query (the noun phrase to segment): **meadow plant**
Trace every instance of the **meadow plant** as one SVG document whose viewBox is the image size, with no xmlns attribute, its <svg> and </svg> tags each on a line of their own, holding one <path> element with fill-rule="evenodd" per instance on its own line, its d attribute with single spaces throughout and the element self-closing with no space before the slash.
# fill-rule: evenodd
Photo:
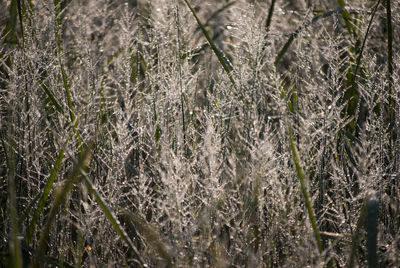
<svg viewBox="0 0 400 268">
<path fill-rule="evenodd" d="M 181 0 L 80 1 L 75 0 L 33 1 L 27 0 L 0 0 L 0 262 L 2 267 L 121 267 L 366 267 L 400 267 L 400 87 L 399 64 L 400 10 L 399 1 L 367 1 Z"/>
</svg>

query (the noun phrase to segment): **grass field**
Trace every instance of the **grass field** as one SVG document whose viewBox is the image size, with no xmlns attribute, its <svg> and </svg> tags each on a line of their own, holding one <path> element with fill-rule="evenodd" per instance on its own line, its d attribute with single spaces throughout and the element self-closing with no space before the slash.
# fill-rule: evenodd
<svg viewBox="0 0 400 268">
<path fill-rule="evenodd" d="M 23 0 L 0 0 L 0 267 L 368 267 L 400 267 L 400 27 L 400 1 L 305 0 L 301 1 L 249 0 L 157 0 L 103 1 L 63 0 L 45 1 Z"/>
</svg>

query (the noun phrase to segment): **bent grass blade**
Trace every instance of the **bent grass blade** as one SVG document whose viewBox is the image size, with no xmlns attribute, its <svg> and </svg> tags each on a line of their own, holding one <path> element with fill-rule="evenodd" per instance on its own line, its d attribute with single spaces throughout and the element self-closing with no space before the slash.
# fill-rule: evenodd
<svg viewBox="0 0 400 268">
<path fill-rule="evenodd" d="M 53 202 L 39 241 L 39 245 L 35 255 L 33 267 L 40 267 L 40 262 L 45 252 L 47 246 L 47 242 L 52 225 L 55 219 L 60 207 L 63 203 L 67 202 L 69 193 L 72 191 L 73 187 L 82 175 L 89 164 L 91 160 L 93 151 L 93 140 L 89 144 L 75 165 L 70 175 L 66 180 L 62 188 L 56 190 L 55 198 Z"/>
<path fill-rule="evenodd" d="M 301 167 L 300 162 L 295 145 L 293 139 L 291 130 L 289 125 L 287 123 L 287 126 L 289 134 L 289 139 L 292 157 L 294 163 L 296 168 L 296 171 L 300 181 L 301 191 L 305 200 L 305 203 L 309 216 L 312 227 L 317 244 L 319 252 L 321 253 L 323 252 L 323 248 L 319 231 L 314 214 L 313 210 L 308 191 L 306 186 L 305 177 Z"/>
<path fill-rule="evenodd" d="M 94 195 L 97 203 L 100 207 L 106 217 L 111 224 L 114 229 L 121 238 L 129 247 L 134 253 L 136 256 L 137 260 L 139 264 L 144 265 L 144 262 L 139 253 L 139 252 L 131 240 L 122 227 L 117 219 L 114 214 L 109 207 L 105 202 L 99 192 L 94 188 L 93 184 L 87 176 L 83 176 L 83 179 L 90 193 Z"/>
</svg>

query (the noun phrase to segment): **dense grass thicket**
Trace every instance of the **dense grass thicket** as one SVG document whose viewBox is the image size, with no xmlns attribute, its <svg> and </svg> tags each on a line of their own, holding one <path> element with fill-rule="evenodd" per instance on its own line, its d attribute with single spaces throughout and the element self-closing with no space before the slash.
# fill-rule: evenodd
<svg viewBox="0 0 400 268">
<path fill-rule="evenodd" d="M 400 24 L 400 1 L 361 1 L 190 0 L 145 0 L 113 1 L 56 0 L 52 1 L 0 0 L 0 267 L 382 267 L 400 267 Z"/>
</svg>

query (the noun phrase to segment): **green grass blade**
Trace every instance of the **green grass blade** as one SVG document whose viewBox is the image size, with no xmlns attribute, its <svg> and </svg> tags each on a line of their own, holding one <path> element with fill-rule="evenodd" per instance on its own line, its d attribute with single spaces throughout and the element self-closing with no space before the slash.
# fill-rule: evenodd
<svg viewBox="0 0 400 268">
<path fill-rule="evenodd" d="M 34 214 L 33 218 L 28 228 L 28 230 L 25 236 L 25 238 L 28 244 L 30 244 L 40 215 L 44 208 L 46 202 L 49 196 L 51 190 L 53 186 L 56 176 L 61 165 L 61 163 L 64 157 L 65 149 L 61 149 L 55 163 L 48 180 L 47 181 L 42 193 L 38 206 L 35 211 Z M 71 133 L 70 133 L 64 146 L 66 145 L 69 140 L 71 136 Z"/>
<path fill-rule="evenodd" d="M 26 46 L 25 45 L 24 38 L 24 31 L 23 18 L 23 14 L 25 13 L 23 9 L 23 5 L 22 7 L 21 2 L 20 0 L 15 1 L 17 2 L 17 6 L 18 14 L 20 25 L 21 31 L 22 47 Z"/>
<path fill-rule="evenodd" d="M 16 30 L 17 20 L 17 12 L 18 14 L 17 2 L 16 0 L 12 0 L 10 4 L 9 15 L 10 16 L 8 21 L 5 25 L 4 30 L 2 36 L 5 37 L 6 37 L 6 42 L 13 44 L 17 43 L 17 40 L 14 39 Z"/>
<path fill-rule="evenodd" d="M 91 161 L 93 148 L 93 142 L 91 141 L 89 145 L 86 149 L 80 156 L 81 156 L 75 165 L 70 175 L 66 180 L 63 187 L 60 189 L 56 190 L 55 199 L 54 199 L 48 216 L 44 227 L 41 231 L 41 236 L 39 241 L 39 245 L 35 255 L 33 267 L 40 267 L 40 262 L 46 250 L 47 246 L 47 242 L 50 231 L 60 206 L 68 200 L 68 196 L 72 189 L 75 184 L 81 176 L 85 169 Z"/>
<path fill-rule="evenodd" d="M 292 33 L 289 38 L 288 40 L 278 54 L 274 62 L 275 66 L 277 66 L 280 61 L 289 48 L 292 43 L 294 39 L 297 35 L 296 33 Z"/>
<path fill-rule="evenodd" d="M 195 18 L 198 25 L 201 29 L 204 35 L 218 59 L 221 65 L 227 74 L 233 86 L 236 88 L 236 84 L 232 76 L 231 70 L 231 66 L 230 65 L 229 67 L 227 62 L 229 62 L 225 57 L 223 53 L 218 49 L 213 41 L 209 35 L 203 24 L 201 22 L 196 13 L 190 4 L 188 0 L 184 0 L 184 1 Z"/>
<path fill-rule="evenodd" d="M 393 31 L 391 9 L 391 0 L 386 0 L 386 5 L 387 39 L 387 75 L 388 83 L 389 105 L 389 112 L 388 119 L 389 131 L 391 131 L 390 137 L 390 154 L 393 155 L 391 151 L 396 150 L 392 147 L 396 144 L 395 140 L 397 135 L 394 133 L 393 128 L 394 130 L 396 122 L 396 103 L 395 99 L 396 97 L 393 90 Z M 398 161 L 396 156 L 395 161 Z M 394 165 L 397 166 L 397 163 Z"/>
<path fill-rule="evenodd" d="M 59 104 L 57 100 L 54 96 L 54 95 L 43 82 L 44 81 L 39 81 L 39 83 L 41 87 L 48 97 L 49 99 L 53 104 L 58 112 L 61 113 L 63 112 L 61 105 Z"/>
<path fill-rule="evenodd" d="M 295 165 L 297 174 L 299 178 L 300 182 L 301 191 L 305 200 L 305 204 L 307 209 L 310 220 L 314 234 L 318 248 L 319 252 L 322 253 L 323 249 L 323 248 L 319 231 L 314 214 L 313 210 L 308 191 L 306 186 L 305 177 L 301 167 L 300 162 L 295 145 L 293 139 L 291 130 L 289 125 L 287 125 L 289 135 L 289 139 L 292 157 L 293 161 Z"/>
<path fill-rule="evenodd" d="M 276 58 L 275 59 L 274 64 L 276 67 L 282 58 L 284 56 L 294 40 L 300 33 L 303 29 L 315 23 L 320 20 L 320 19 L 329 17 L 331 15 L 342 11 L 346 9 L 340 7 L 333 10 L 325 12 L 321 14 L 314 16 L 310 22 L 307 22 L 300 26 L 299 26 L 295 32 L 291 33 L 289 38 L 283 47 L 279 52 Z"/>
<path fill-rule="evenodd" d="M 272 0 L 271 3 L 268 13 L 268 14 L 265 26 L 267 32 L 268 32 L 270 27 L 273 14 L 275 4 L 276 0 Z"/>
<path fill-rule="evenodd" d="M 338 0 L 338 5 L 342 8 L 341 13 L 346 25 L 346 27 L 350 35 L 355 36 L 356 36 L 356 34 L 353 25 L 352 25 L 350 16 L 349 12 L 345 9 L 346 5 L 345 1 L 343 0 Z"/>
<path fill-rule="evenodd" d="M 4 140 L 2 139 L 3 148 L 7 148 L 8 147 L 8 157 L 6 154 L 6 158 L 8 169 L 8 187 L 7 187 L 9 202 L 10 228 L 11 236 L 9 240 L 9 250 L 11 255 L 11 259 L 13 266 L 18 268 L 22 266 L 22 257 L 21 246 L 19 238 L 19 231 L 17 217 L 17 208 L 15 180 L 16 179 L 15 168 L 15 156 L 13 137 L 13 128 L 14 127 L 10 126 L 8 135 L 9 139 L 8 146 L 6 146 Z M 9 114 L 11 114 L 9 109 Z"/>
<path fill-rule="evenodd" d="M 379 0 L 375 6 L 371 15 L 367 29 L 365 34 L 361 48 L 360 47 L 359 52 L 356 63 L 356 67 L 353 75 L 352 76 L 352 83 L 351 83 L 353 88 L 356 88 L 356 81 L 357 75 L 361 62 L 361 60 L 365 46 L 368 35 L 372 24 L 372 22 L 378 7 L 380 3 L 380 0 Z"/>
<path fill-rule="evenodd" d="M 119 222 L 109 207 L 105 202 L 98 191 L 94 188 L 93 184 L 88 177 L 84 176 L 83 175 L 83 179 L 90 193 L 95 196 L 95 199 L 97 203 L 114 229 L 124 242 L 126 242 L 129 247 L 133 252 L 136 256 L 137 260 L 139 264 L 144 265 L 144 262 L 141 257 L 139 252 L 133 243 L 124 230 L 121 226 Z"/>
<path fill-rule="evenodd" d="M 62 46 L 61 25 L 61 20 L 60 16 L 61 12 L 61 8 L 59 6 L 59 2 L 61 1 L 54 1 L 56 16 L 56 30 L 58 59 L 61 72 L 61 77 L 63 82 L 67 103 L 69 110 L 70 115 L 70 119 L 72 123 L 75 122 L 76 117 L 74 111 L 72 103 L 72 100 L 70 92 L 68 79 L 66 74 L 62 60 L 62 52 L 63 54 Z"/>
<path fill-rule="evenodd" d="M 392 23 L 391 6 L 391 2 L 390 0 L 386 0 L 386 11 L 387 17 L 386 15 L 387 29 L 387 33 L 388 43 L 387 48 L 388 66 L 389 84 L 391 89 L 392 80 L 393 72 L 393 48 L 392 50 L 393 44 L 393 30 Z"/>
<path fill-rule="evenodd" d="M 61 14 L 62 10 L 61 5 L 61 0 L 54 0 L 55 11 L 56 19 L 56 32 L 57 46 L 57 50 L 59 65 L 61 72 L 61 77 L 63 82 L 67 104 L 69 110 L 70 118 L 71 123 L 75 132 L 76 136 L 77 149 L 81 153 L 82 142 L 79 131 L 77 128 L 77 122 L 72 101 L 67 75 L 65 71 L 62 59 L 62 52 L 63 54 L 62 46 L 61 23 Z"/>
</svg>

